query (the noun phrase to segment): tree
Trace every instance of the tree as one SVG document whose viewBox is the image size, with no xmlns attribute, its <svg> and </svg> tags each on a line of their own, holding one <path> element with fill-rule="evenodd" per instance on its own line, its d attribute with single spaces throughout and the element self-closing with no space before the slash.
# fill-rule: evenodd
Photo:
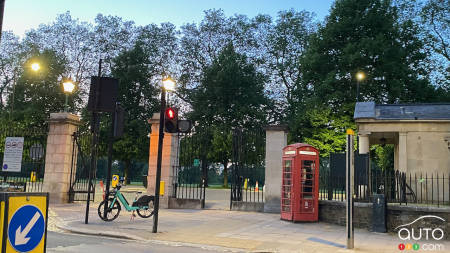
<svg viewBox="0 0 450 253">
<path fill-rule="evenodd" d="M 144 50 L 142 42 L 137 42 L 133 49 L 123 52 L 117 57 L 113 61 L 112 75 L 120 80 L 119 91 L 119 100 L 126 113 L 126 117 L 123 137 L 116 141 L 114 145 L 114 155 L 116 159 L 124 162 L 124 178 L 129 179 L 129 171 L 132 161 L 147 161 L 148 157 L 148 138 L 146 137 L 151 130 L 147 121 L 158 108 L 159 102 L 156 98 L 158 90 L 152 80 L 153 74 L 148 67 L 149 61 L 149 53 Z"/>
<path fill-rule="evenodd" d="M 236 53 L 234 49 L 233 44 L 229 43 L 211 65 L 205 69 L 200 86 L 193 91 L 192 102 L 193 110 L 190 117 L 203 125 L 221 125 L 228 129 L 240 127 L 241 128 L 249 128 L 253 126 L 259 126 L 263 124 L 265 120 L 265 116 L 264 111 L 269 102 L 264 93 L 264 81 L 262 76 L 256 71 L 254 66 L 247 62 L 247 58 L 243 55 Z"/>
<path fill-rule="evenodd" d="M 447 16 L 450 12 L 450 0 L 427 0 L 421 11 L 421 20 L 425 27 L 428 27 L 428 33 L 431 41 L 430 46 L 434 51 L 442 56 L 450 62 L 450 18 Z"/>
<path fill-rule="evenodd" d="M 425 1 L 415 0 L 394 0 L 394 6 L 396 6 L 399 14 L 399 22 L 404 23 L 411 23 L 416 27 L 415 31 L 420 39 L 424 44 L 423 51 L 427 54 L 427 58 L 424 63 L 424 67 L 427 71 L 426 75 L 432 84 L 438 88 L 438 97 L 435 101 L 450 101 L 450 46 L 450 20 L 447 15 L 450 11 L 450 4 L 449 0 L 429 0 Z"/>
<path fill-rule="evenodd" d="M 391 5 L 391 1 L 377 0 L 338 0 L 333 4 L 330 15 L 326 18 L 326 22 L 311 39 L 307 50 L 300 61 L 303 74 L 301 82 L 296 86 L 294 91 L 296 99 L 291 104 L 291 109 L 296 115 L 291 123 L 294 140 L 314 139 L 320 142 L 320 146 L 324 146 L 331 141 L 336 143 L 326 148 L 327 152 L 341 149 L 336 144 L 343 143 L 342 126 L 351 126 L 356 94 L 356 72 L 360 70 L 366 72 L 366 79 L 361 85 L 361 97 L 363 101 L 373 100 L 378 103 L 425 102 L 435 98 L 435 89 L 429 83 L 423 63 L 427 56 L 423 52 L 423 43 L 419 40 L 412 24 L 408 22 L 404 23 L 397 22 L 397 9 Z M 315 128 L 310 122 L 310 110 L 322 112 L 324 125 L 330 130 L 327 135 L 322 135 L 323 128 Z M 337 119 L 339 127 L 334 124 Z M 306 129 L 311 131 L 302 131 Z"/>
<path fill-rule="evenodd" d="M 10 32 L 3 32 L 2 37 L 2 42 L 0 45 L 0 110 L 6 105 L 6 99 L 8 95 L 12 92 L 14 84 L 17 80 L 19 76 L 21 69 L 21 62 L 23 61 L 24 55 L 22 51 L 22 47 L 20 43 L 19 38 Z"/>
<path fill-rule="evenodd" d="M 31 58 L 24 63 L 24 68 L 15 86 L 14 99 L 14 112 L 11 118 L 15 121 L 27 122 L 27 125 L 39 127 L 45 125 L 50 113 L 55 112 L 62 111 L 64 107 L 65 96 L 63 91 L 62 84 L 66 67 L 64 60 L 53 51 L 45 50 L 42 52 L 35 52 Z M 69 98 L 69 107 L 74 108 L 74 102 L 79 98 L 79 94 L 76 90 Z M 41 69 L 37 72 L 33 71 L 30 66 L 34 61 L 39 62 Z M 11 94 L 8 100 L 8 109 L 12 106 L 13 98 L 13 94 Z"/>
<path fill-rule="evenodd" d="M 265 52 L 260 43 L 262 40 L 256 36 L 259 31 L 264 37 L 266 33 L 264 25 L 258 26 L 259 24 L 267 22 L 267 19 L 262 18 L 255 21 L 249 19 L 244 15 L 237 15 L 230 17 L 226 17 L 223 10 L 211 9 L 213 10 L 206 10 L 203 20 L 198 24 L 193 23 L 182 26 L 180 32 L 181 34 L 179 55 L 180 69 L 179 79 L 180 87 L 180 94 L 184 100 L 190 103 L 190 91 L 200 85 L 203 74 L 203 70 L 212 64 L 222 51 L 229 43 L 233 43 L 236 52 L 246 55 L 255 66 L 261 64 L 263 56 Z"/>
<path fill-rule="evenodd" d="M 315 30 L 315 25 L 313 22 L 313 14 L 306 11 L 302 11 L 298 12 L 292 9 L 287 11 L 279 11 L 275 26 L 270 29 L 267 38 L 267 52 L 266 67 L 272 78 L 272 84 L 277 85 L 274 89 L 286 102 L 292 101 L 292 92 L 295 86 L 301 81 L 300 60 L 308 45 L 309 38 Z M 281 83 L 284 87 L 280 87 Z"/>
<path fill-rule="evenodd" d="M 103 76 L 111 74 L 112 59 L 116 57 L 121 52 L 130 49 L 134 44 L 138 33 L 133 21 L 124 21 L 122 18 L 114 16 L 105 16 L 98 13 L 94 24 L 83 22 L 77 19 L 72 18 L 70 11 L 57 16 L 54 22 L 47 24 L 41 24 L 37 29 L 33 29 L 27 32 L 22 42 L 22 46 L 29 51 L 36 49 L 45 49 L 52 50 L 66 62 L 65 76 L 69 76 L 78 84 L 81 96 L 85 98 L 89 91 L 90 77 L 97 74 L 98 62 L 101 57 L 104 63 L 102 67 Z"/>
<path fill-rule="evenodd" d="M 439 88 L 439 93 L 441 96 L 437 101 L 443 101 L 450 102 L 450 18 L 448 17 L 450 12 L 450 0 L 427 0 L 420 13 L 422 28 L 421 30 L 424 35 L 426 46 L 431 49 L 428 62 L 431 67 L 431 77 L 434 82 Z"/>
<path fill-rule="evenodd" d="M 231 129 L 250 129 L 263 126 L 266 118 L 265 109 L 266 111 L 269 101 L 264 93 L 264 81 L 262 76 L 258 73 L 253 65 L 247 62 L 247 58 L 243 55 L 236 53 L 233 44 L 229 43 L 222 51 L 209 67 L 205 68 L 201 84 L 192 92 L 192 112 L 187 115 L 195 122 L 197 126 L 196 130 L 205 129 L 213 129 L 213 136 L 212 143 L 217 144 L 226 144 L 226 148 L 209 152 L 208 156 L 215 162 L 224 164 L 224 186 L 227 186 L 227 167 L 231 154 L 230 135 Z"/>
</svg>

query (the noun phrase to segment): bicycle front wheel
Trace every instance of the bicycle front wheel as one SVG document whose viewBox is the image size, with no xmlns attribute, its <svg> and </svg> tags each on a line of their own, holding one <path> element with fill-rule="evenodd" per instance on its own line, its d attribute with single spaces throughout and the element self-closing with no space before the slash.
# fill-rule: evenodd
<svg viewBox="0 0 450 253">
<path fill-rule="evenodd" d="M 142 218 L 147 218 L 151 217 L 154 213 L 154 202 L 152 199 L 148 204 L 148 208 L 142 208 L 137 210 L 138 215 Z M 147 207 L 146 205 L 145 207 Z"/>
<path fill-rule="evenodd" d="M 98 214 L 101 219 L 105 221 L 112 221 L 116 219 L 118 217 L 121 210 L 121 207 L 117 200 L 116 202 L 115 200 L 113 207 L 112 205 L 112 208 L 108 208 L 106 218 L 105 220 L 104 209 L 105 201 L 103 200 L 99 205 L 98 210 Z M 108 204 L 109 205 L 113 200 L 114 199 L 109 199 Z"/>
</svg>

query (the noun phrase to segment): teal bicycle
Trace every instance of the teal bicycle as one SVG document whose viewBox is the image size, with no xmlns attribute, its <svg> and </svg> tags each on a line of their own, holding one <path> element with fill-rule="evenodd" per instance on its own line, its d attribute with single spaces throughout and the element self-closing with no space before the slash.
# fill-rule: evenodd
<svg viewBox="0 0 450 253">
<path fill-rule="evenodd" d="M 132 218 L 135 217 L 135 210 L 139 216 L 143 218 L 147 218 L 151 217 L 154 213 L 154 196 L 143 195 L 138 198 L 139 194 L 142 194 L 142 192 L 137 192 L 134 200 L 131 207 L 129 203 L 120 191 L 121 185 L 119 184 L 114 188 L 113 188 L 108 199 L 107 216 L 104 215 L 105 209 L 105 199 L 100 203 L 98 209 L 98 214 L 101 219 L 105 221 L 113 221 L 118 217 L 121 210 L 121 203 L 125 208 L 127 212 L 132 212 Z"/>
</svg>

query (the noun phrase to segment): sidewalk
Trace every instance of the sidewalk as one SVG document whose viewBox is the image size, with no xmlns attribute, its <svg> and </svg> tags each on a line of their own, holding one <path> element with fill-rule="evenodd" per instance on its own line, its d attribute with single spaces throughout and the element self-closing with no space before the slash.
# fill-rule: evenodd
<svg viewBox="0 0 450 253">
<path fill-rule="evenodd" d="M 49 212 L 49 230 L 58 229 L 78 233 L 128 238 L 141 241 L 148 240 L 167 242 L 192 244 L 202 246 L 223 247 L 233 252 L 352 252 L 345 249 L 346 236 L 345 227 L 324 223 L 292 223 L 280 220 L 279 214 L 258 213 L 218 210 L 184 210 L 164 209 L 160 210 L 158 234 L 151 233 L 153 218 L 143 219 L 137 216 L 134 220 L 130 220 L 130 214 L 123 209 L 116 221 L 108 222 L 101 221 L 97 214 L 97 204 L 92 205 L 90 210 L 89 225 L 84 224 L 85 204 L 64 204 L 62 205 L 51 205 Z M 397 247 L 400 242 L 396 234 L 381 234 L 373 233 L 363 230 L 355 229 L 355 252 L 399 252 Z M 450 246 L 449 242 L 441 242 L 448 250 Z"/>
</svg>

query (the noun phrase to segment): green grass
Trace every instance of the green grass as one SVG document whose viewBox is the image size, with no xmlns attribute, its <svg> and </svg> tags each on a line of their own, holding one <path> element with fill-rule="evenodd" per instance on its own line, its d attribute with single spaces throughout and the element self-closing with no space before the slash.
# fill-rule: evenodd
<svg viewBox="0 0 450 253">
<path fill-rule="evenodd" d="M 127 185 L 139 186 L 143 186 L 143 182 L 141 181 L 131 181 L 130 184 Z"/>
<path fill-rule="evenodd" d="M 211 185 L 211 184 L 206 188 L 211 189 L 229 189 L 229 187 L 224 187 L 222 184 L 218 185 Z"/>
</svg>

